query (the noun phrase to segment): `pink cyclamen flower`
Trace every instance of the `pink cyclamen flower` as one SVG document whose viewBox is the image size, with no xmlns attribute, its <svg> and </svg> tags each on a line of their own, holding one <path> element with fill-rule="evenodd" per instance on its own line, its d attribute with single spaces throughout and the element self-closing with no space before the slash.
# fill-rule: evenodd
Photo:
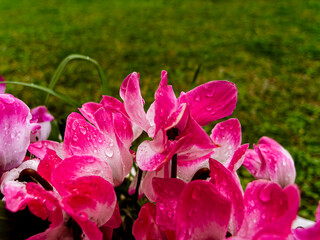
<svg viewBox="0 0 320 240">
<path fill-rule="evenodd" d="M 133 232 L 136 239 L 154 239 L 147 237 L 153 232 L 157 232 L 157 236 L 163 236 L 156 239 L 163 239 L 164 235 L 169 239 L 223 239 L 227 232 L 230 219 L 231 209 L 231 203 L 228 199 L 221 195 L 212 183 L 201 180 L 196 180 L 187 184 L 180 179 L 166 178 L 153 178 L 153 185 L 156 195 L 156 205 L 151 209 L 149 214 L 146 213 L 146 209 L 140 214 L 133 227 Z"/>
<path fill-rule="evenodd" d="M 31 122 L 31 127 L 32 129 L 30 137 L 30 141 L 33 142 L 46 140 L 49 136 L 51 131 L 51 126 L 50 122 L 54 120 L 54 117 L 50 114 L 45 106 L 38 106 L 38 107 L 31 109 L 32 118 L 30 122 Z"/>
<path fill-rule="evenodd" d="M 249 149 L 247 150 L 243 164 L 254 177 L 258 179 L 268 179 L 279 184 L 283 187 L 287 186 L 294 183 L 295 179 L 296 173 L 293 160 L 289 152 L 273 139 L 266 137 L 262 137 L 259 141 L 257 146 L 254 145 L 254 150 Z"/>
<path fill-rule="evenodd" d="M 316 221 L 312 226 L 305 228 L 297 228 L 292 230 L 293 235 L 296 240 L 316 240 L 320 239 L 320 200 L 315 214 L 316 220 Z"/>
<path fill-rule="evenodd" d="M 294 185 L 290 185 L 282 189 L 281 186 L 273 182 L 265 180 L 257 180 L 248 184 L 244 195 L 245 214 L 242 226 L 237 235 L 231 238 L 233 240 L 258 239 L 287 239 L 291 233 L 291 226 L 297 215 L 300 201 L 298 188 Z"/>
<path fill-rule="evenodd" d="M 49 229 L 43 233 L 37 234 L 29 239 L 58 239 L 63 236 L 65 237 L 74 235 L 73 229 L 68 228 L 68 222 L 73 221 L 81 228 L 85 237 L 94 240 L 103 238 L 103 233 L 99 228 L 107 232 L 120 226 L 121 220 L 114 190 L 112 186 L 108 181 L 112 178 L 109 166 L 103 161 L 92 156 L 74 156 L 62 160 L 52 150 L 48 149 L 48 153 L 36 168 L 38 176 L 36 178 L 40 184 L 32 182 L 25 183 L 17 182 L 16 174 L 19 173 L 18 180 L 23 180 L 20 171 L 28 166 L 24 166 L 17 170 L 12 170 L 4 177 L 2 190 L 6 201 L 6 207 L 10 210 L 15 212 L 27 206 L 32 213 L 44 220 L 47 219 L 51 222 Z M 35 160 L 29 160 L 23 163 L 25 165 L 29 162 Z"/>
<path fill-rule="evenodd" d="M 206 155 L 210 154 L 215 146 L 201 127 L 213 121 L 231 114 L 235 108 L 237 97 L 237 90 L 233 83 L 225 81 L 213 81 L 202 85 L 186 93 L 181 93 L 179 98 L 176 97 L 171 86 L 167 84 L 167 74 L 164 70 L 161 75 L 161 81 L 155 95 L 155 101 L 151 105 L 146 114 L 143 108 L 144 101 L 141 96 L 139 82 L 139 74 L 135 73 L 128 75 L 121 85 L 120 95 L 124 102 L 124 106 L 131 120 L 143 129 L 154 140 L 143 142 L 138 148 L 136 158 L 139 168 L 145 171 L 152 171 L 159 170 L 171 159 L 174 154 L 178 154 L 178 161 L 189 161 L 198 159 Z M 173 128 L 178 133 L 172 139 L 167 135 Z"/>
<path fill-rule="evenodd" d="M 132 165 L 132 156 L 129 150 L 133 139 L 133 135 L 132 124 L 125 111 L 122 103 L 118 100 L 108 96 L 104 96 L 100 103 L 95 103 L 91 102 L 83 105 L 80 111 L 85 117 L 77 113 L 72 113 L 68 116 L 66 126 L 64 140 L 62 144 L 50 141 L 44 141 L 30 144 L 29 151 L 41 159 L 44 157 L 47 148 L 55 150 L 61 158 L 66 158 L 75 155 L 79 156 L 84 155 L 89 155 L 94 156 L 103 160 L 109 165 L 112 171 L 113 180 L 111 182 L 116 186 L 120 185 L 123 181 L 126 175 L 130 172 Z"/>
<path fill-rule="evenodd" d="M 0 91 L 0 156 L 0 175 L 4 172 L 16 167 L 20 165 L 24 158 L 26 153 L 27 148 L 30 142 L 30 122 L 31 116 L 29 107 L 23 102 L 10 94 L 1 93 L 5 90 L 0 83 L 1 88 Z"/>
</svg>

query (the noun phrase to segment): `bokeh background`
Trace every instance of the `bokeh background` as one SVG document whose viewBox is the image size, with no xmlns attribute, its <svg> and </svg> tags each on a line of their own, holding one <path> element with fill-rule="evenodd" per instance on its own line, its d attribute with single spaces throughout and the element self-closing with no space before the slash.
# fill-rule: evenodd
<svg viewBox="0 0 320 240">
<path fill-rule="evenodd" d="M 167 70 L 169 83 L 173 85 L 177 95 L 182 91 L 187 91 L 197 85 L 211 80 L 224 79 L 236 83 L 239 92 L 237 108 L 232 116 L 240 120 L 243 132 L 243 142 L 255 143 L 263 136 L 269 136 L 284 146 L 294 158 L 297 171 L 297 183 L 301 192 L 301 216 L 314 220 L 314 212 L 320 198 L 320 109 L 319 105 L 320 67 L 320 0 L 249 0 L 245 1 L 233 0 L 167 0 L 119 0 L 115 1 L 101 0 L 68 0 L 60 1 L 0 0 L 0 73 L 6 80 L 32 83 L 47 86 L 61 60 L 69 54 L 77 53 L 89 56 L 99 62 L 103 69 L 108 81 L 110 93 L 119 99 L 119 88 L 124 77 L 134 71 L 139 72 L 142 92 L 147 108 L 153 100 L 153 95 L 159 83 L 161 70 Z M 101 95 L 99 74 L 93 65 L 85 61 L 72 61 L 65 70 L 55 89 L 74 98 L 81 103 L 100 100 Z M 45 94 L 35 89 L 8 84 L 7 91 L 22 99 L 31 107 L 44 104 Z M 51 97 L 48 106 L 49 110 L 58 119 L 64 119 L 74 108 L 56 98 Z M 240 173 L 244 179 L 244 184 L 252 178 L 243 168 Z M 215 124 L 206 127 L 209 132 Z"/>
</svg>

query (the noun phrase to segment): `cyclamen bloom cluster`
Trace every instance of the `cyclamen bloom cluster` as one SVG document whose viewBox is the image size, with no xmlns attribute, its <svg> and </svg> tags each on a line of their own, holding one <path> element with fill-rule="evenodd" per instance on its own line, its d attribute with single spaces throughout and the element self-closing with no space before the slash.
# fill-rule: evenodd
<svg viewBox="0 0 320 240">
<path fill-rule="evenodd" d="M 209 137 L 202 127 L 214 121 L 231 115 L 237 104 L 237 89 L 233 83 L 226 81 L 214 81 L 203 84 L 188 92 L 182 92 L 178 98 L 167 81 L 167 74 L 164 70 L 161 75 L 161 81 L 155 95 L 155 99 L 146 113 L 141 93 L 138 73 L 132 73 L 125 78 L 120 89 L 120 96 L 123 101 L 104 95 L 100 103 L 88 102 L 79 109 L 80 113 L 72 113 L 68 116 L 63 143 L 46 140 L 50 132 L 50 122 L 54 119 L 43 106 L 30 111 L 22 101 L 4 92 L 5 86 L 0 83 L 0 127 L 2 131 L 0 155 L 1 189 L 8 210 L 15 212 L 28 207 L 31 213 L 50 222 L 49 229 L 28 239 L 112 239 L 114 229 L 119 227 L 122 223 L 114 187 L 120 186 L 131 171 L 134 159 L 139 169 L 129 188 L 129 193 L 147 197 L 149 202 L 143 205 L 133 226 L 132 234 L 137 239 L 314 239 L 320 239 L 319 209 L 316 214 L 317 221 L 312 227 L 304 229 L 291 229 L 299 208 L 299 192 L 294 182 L 296 173 L 293 160 L 289 153 L 275 141 L 266 137 L 261 138 L 253 150 L 248 149 L 249 144 L 241 144 L 241 126 L 239 120 L 234 118 L 216 124 Z M 253 176 L 258 179 L 248 184 L 244 192 L 236 171 L 243 164 Z M 144 131 L 151 139 L 140 143 L 135 154 L 130 148 L 134 141 Z M 25 159 L 27 149 L 37 158 Z"/>
</svg>

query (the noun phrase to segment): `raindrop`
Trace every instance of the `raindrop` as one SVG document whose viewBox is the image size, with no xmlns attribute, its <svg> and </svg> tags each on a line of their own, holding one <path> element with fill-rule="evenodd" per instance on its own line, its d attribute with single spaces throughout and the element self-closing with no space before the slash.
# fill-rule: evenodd
<svg viewBox="0 0 320 240">
<path fill-rule="evenodd" d="M 168 211 L 168 213 L 167 213 L 169 218 L 171 218 L 169 219 L 173 218 L 173 212 L 172 211 Z"/>
<path fill-rule="evenodd" d="M 105 149 L 105 155 L 108 157 L 112 157 L 113 155 L 113 151 L 111 149 L 107 149 L 106 151 Z"/>
<path fill-rule="evenodd" d="M 79 126 L 79 129 L 82 134 L 85 135 L 87 134 L 87 131 L 85 127 L 83 126 Z"/>
<path fill-rule="evenodd" d="M 207 106 L 204 108 L 208 111 L 212 111 L 213 107 L 211 106 Z"/>
<path fill-rule="evenodd" d="M 78 140 L 78 136 L 76 135 L 74 135 L 72 139 L 73 139 L 73 141 L 77 142 Z"/>
<path fill-rule="evenodd" d="M 159 209 L 162 210 L 164 210 L 164 204 L 162 203 L 159 204 Z"/>
<path fill-rule="evenodd" d="M 201 98 L 200 95 L 195 95 L 194 100 L 198 102 L 202 99 Z"/>
</svg>

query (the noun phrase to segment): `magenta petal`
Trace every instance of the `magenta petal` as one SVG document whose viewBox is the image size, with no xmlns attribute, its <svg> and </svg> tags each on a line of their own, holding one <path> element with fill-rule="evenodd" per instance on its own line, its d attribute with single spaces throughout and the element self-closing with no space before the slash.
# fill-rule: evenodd
<svg viewBox="0 0 320 240">
<path fill-rule="evenodd" d="M 145 113 L 143 105 L 144 105 L 144 101 L 141 95 L 139 81 L 139 74 L 134 72 L 126 77 L 121 86 L 120 93 L 120 95 L 124 102 L 124 107 L 130 118 L 130 119 L 143 129 L 144 131 L 148 132 L 150 125 L 146 117 L 146 113 Z"/>
<path fill-rule="evenodd" d="M 35 142 L 29 145 L 28 150 L 31 153 L 40 159 L 43 159 L 47 152 L 47 149 L 50 149 L 55 151 L 60 158 L 64 158 L 63 144 L 58 142 L 46 140 L 38 142 Z"/>
<path fill-rule="evenodd" d="M 262 157 L 264 158 L 267 164 L 269 174 L 271 180 L 279 184 L 283 187 L 294 183 L 295 179 L 296 173 L 293 160 L 290 154 L 282 146 L 272 139 L 264 137 L 260 139 L 258 144 Z"/>
<path fill-rule="evenodd" d="M 189 105 L 191 115 L 201 126 L 205 126 L 211 122 L 222 118 L 231 115 L 234 110 L 236 106 L 237 98 L 237 90 L 235 84 L 231 82 L 225 81 L 212 81 L 199 86 L 192 90 L 184 94 L 179 97 L 179 102 L 185 102 Z"/>
<path fill-rule="evenodd" d="M 160 131 L 154 139 L 155 140 L 151 141 L 147 140 L 141 143 L 138 147 L 136 155 L 136 160 L 138 167 L 144 171 L 154 171 L 160 169 L 166 161 L 170 160 L 172 156 L 168 156 L 170 150 L 174 150 L 176 145 L 177 145 L 175 142 L 172 144 L 171 149 L 164 149 L 165 145 L 166 138 L 163 133 L 163 132 Z"/>
<path fill-rule="evenodd" d="M 293 229 L 292 231 L 295 238 L 293 239 L 298 240 L 319 240 L 320 238 L 320 222 L 318 222 L 314 224 L 314 226 L 307 228 L 301 228 Z"/>
<path fill-rule="evenodd" d="M 60 206 L 59 200 L 55 193 L 52 191 L 48 191 L 38 184 L 31 182 L 26 184 L 26 189 L 30 199 L 28 202 L 28 206 L 30 211 L 35 215 L 43 219 L 44 220 L 48 218 L 48 220 L 53 223 L 49 226 L 51 227 L 55 227 L 63 223 L 63 215 L 62 210 Z"/>
<path fill-rule="evenodd" d="M 113 97 L 109 96 L 103 96 L 102 100 L 99 102 L 105 107 L 110 107 L 128 117 L 129 117 L 126 111 L 123 103 L 117 99 Z"/>
<path fill-rule="evenodd" d="M 282 236 L 287 236 L 291 231 L 291 226 L 293 221 L 296 217 L 299 205 L 299 193 L 297 187 L 291 185 L 284 189 L 283 189 L 276 183 L 264 180 L 257 180 L 248 184 L 244 196 L 245 209 L 246 209 L 244 221 L 238 235 L 248 239 L 251 239 L 254 235 L 259 234 L 273 233 Z"/>
<path fill-rule="evenodd" d="M 184 111 L 185 107 L 179 110 L 178 112 L 182 114 L 178 114 L 174 117 L 170 117 L 172 118 L 170 122 L 168 122 L 168 117 L 173 114 L 171 113 L 176 111 L 177 107 L 178 106 L 176 97 L 172 88 L 172 86 L 167 86 L 167 81 L 166 74 L 162 74 L 164 78 L 162 80 L 155 94 L 155 116 L 154 121 L 156 126 L 155 133 L 156 134 L 161 129 L 166 129 L 170 127 L 171 125 L 175 125 L 177 122 L 177 117 L 179 119 L 181 119 L 177 116 L 182 116 Z M 175 124 L 171 122 L 176 122 Z"/>
<path fill-rule="evenodd" d="M 179 197 L 182 191 L 186 185 L 186 183 L 179 179 L 173 178 L 153 178 L 152 184 L 156 195 L 156 209 L 157 214 L 156 219 L 156 223 L 160 226 L 167 228 L 165 229 L 175 230 L 176 226 L 176 211 Z"/>
<path fill-rule="evenodd" d="M 162 239 L 162 237 L 161 232 L 158 226 L 155 222 L 156 212 L 156 206 L 149 202 L 145 204 L 144 204 L 141 209 L 139 213 L 139 215 L 135 222 L 134 221 L 132 232 L 136 240 L 141 240 L 158 239 Z"/>
<path fill-rule="evenodd" d="M 6 203 L 6 208 L 12 212 L 16 212 L 25 208 L 27 204 L 28 200 L 27 195 L 25 184 L 19 182 L 13 181 L 11 181 L 4 185 L 2 192 L 4 194 Z"/>
<path fill-rule="evenodd" d="M 132 165 L 132 159 L 130 154 L 124 159 L 122 159 L 120 151 L 116 142 L 115 137 L 114 130 L 110 129 L 110 135 L 113 131 L 113 136 L 105 135 L 98 129 L 92 125 L 87 122 L 81 115 L 76 113 L 73 113 L 68 116 L 67 123 L 65 134 L 64 145 L 64 149 L 66 157 L 74 155 L 91 155 L 106 161 L 112 170 L 113 179 L 113 183 L 117 185 L 121 184 L 124 178 L 129 172 Z M 101 107 L 96 114 L 105 110 Z M 96 118 L 99 125 L 101 118 Z M 108 124 L 106 121 L 105 123 L 107 126 Z M 126 167 L 124 170 L 124 166 Z"/>
<path fill-rule="evenodd" d="M 230 171 L 234 172 L 238 169 L 239 169 L 241 165 L 242 165 L 245 158 L 245 154 L 249 146 L 249 144 L 243 144 L 236 150 L 228 166 L 227 167 Z"/>
<path fill-rule="evenodd" d="M 0 94 L 1 94 L 5 93 L 6 85 L 7 84 L 1 83 L 3 84 L 0 83 Z M 0 74 L 0 82 L 1 82 L 5 81 L 5 80 Z"/>
<path fill-rule="evenodd" d="M 71 184 L 75 180 L 80 177 L 89 176 L 97 176 L 101 177 L 112 184 L 112 172 L 110 168 L 106 162 L 92 156 L 72 156 L 72 157 L 64 159 L 60 164 L 55 167 L 51 174 L 52 183 L 60 194 L 63 196 L 68 194 L 68 184 Z"/>
<path fill-rule="evenodd" d="M 33 123 L 49 122 L 54 120 L 54 117 L 50 114 L 45 106 L 38 106 L 38 107 L 31 109 L 32 118 L 30 122 Z"/>
<path fill-rule="evenodd" d="M 49 182 L 51 182 L 51 178 L 52 172 L 55 168 L 62 160 L 61 158 L 57 156 L 56 152 L 54 150 L 48 149 L 46 154 L 42 161 L 40 161 L 37 171 L 41 176 Z"/>
<path fill-rule="evenodd" d="M 20 100 L 9 94 L 0 94 L 0 130 L 1 134 L 0 143 L 0 174 L 13 168 L 19 166 L 22 162 L 25 156 L 27 148 L 30 143 L 30 121 L 31 117 L 30 110 L 26 104 Z"/>
<path fill-rule="evenodd" d="M 79 108 L 79 110 L 84 117 L 89 121 L 95 125 L 96 125 L 96 123 L 94 115 L 97 110 L 103 106 L 104 105 L 97 103 L 93 102 L 90 102 L 83 104 L 81 108 Z"/>
<path fill-rule="evenodd" d="M 177 152 L 178 156 L 178 161 L 188 161 L 198 159 L 202 157 L 212 153 L 214 148 L 216 148 L 216 146 L 212 141 L 208 135 L 192 117 L 189 117 L 188 123 L 183 131 L 179 136 L 177 140 L 177 145 L 178 143 L 179 148 Z"/>
<path fill-rule="evenodd" d="M 216 124 L 216 125 L 213 129 L 211 134 L 210 137 L 214 143 L 220 146 L 220 147 L 215 149 L 214 152 L 211 157 L 216 160 L 227 166 L 231 160 L 234 153 L 237 150 L 241 143 L 241 127 L 240 122 L 236 119 L 230 119 L 223 122 Z"/>
<path fill-rule="evenodd" d="M 260 179 L 268 179 L 270 178 L 266 163 L 264 159 L 265 158 L 260 157 L 261 155 L 260 151 L 259 151 L 258 147 L 254 146 L 255 150 L 249 149 L 248 148 L 245 154 L 245 158 L 243 164 L 246 168 L 255 178 Z"/>
<path fill-rule="evenodd" d="M 111 217 L 103 226 L 104 227 L 112 228 L 112 229 L 120 227 L 121 223 L 122 223 L 122 219 L 120 214 L 119 207 L 118 203 L 116 203 L 116 207 L 115 208 L 112 216 Z"/>
<path fill-rule="evenodd" d="M 63 203 L 66 211 L 70 211 L 69 206 L 72 210 L 72 214 L 82 215 L 80 214 L 85 212 L 84 216 L 85 215 L 99 227 L 105 224 L 113 215 L 116 205 L 116 196 L 112 185 L 99 176 L 85 176 L 69 182 L 69 184 L 65 186 L 71 195 L 63 198 Z M 85 202 L 88 201 L 88 204 Z"/>
<path fill-rule="evenodd" d="M 209 160 L 210 166 L 210 175 L 211 177 L 210 182 L 215 186 L 216 190 L 232 203 L 231 216 L 229 226 L 229 230 L 232 235 L 235 235 L 239 230 L 242 224 L 244 216 L 244 205 L 242 193 L 242 189 L 240 189 L 236 179 L 231 171 L 226 168 L 219 162 L 215 160 L 211 159 Z"/>
<path fill-rule="evenodd" d="M 180 196 L 178 203 L 176 215 L 176 239 L 224 239 L 227 232 L 228 224 L 230 219 L 231 207 L 231 203 L 214 188 L 214 185 L 208 182 L 200 180 L 192 181 L 185 187 Z"/>
</svg>

